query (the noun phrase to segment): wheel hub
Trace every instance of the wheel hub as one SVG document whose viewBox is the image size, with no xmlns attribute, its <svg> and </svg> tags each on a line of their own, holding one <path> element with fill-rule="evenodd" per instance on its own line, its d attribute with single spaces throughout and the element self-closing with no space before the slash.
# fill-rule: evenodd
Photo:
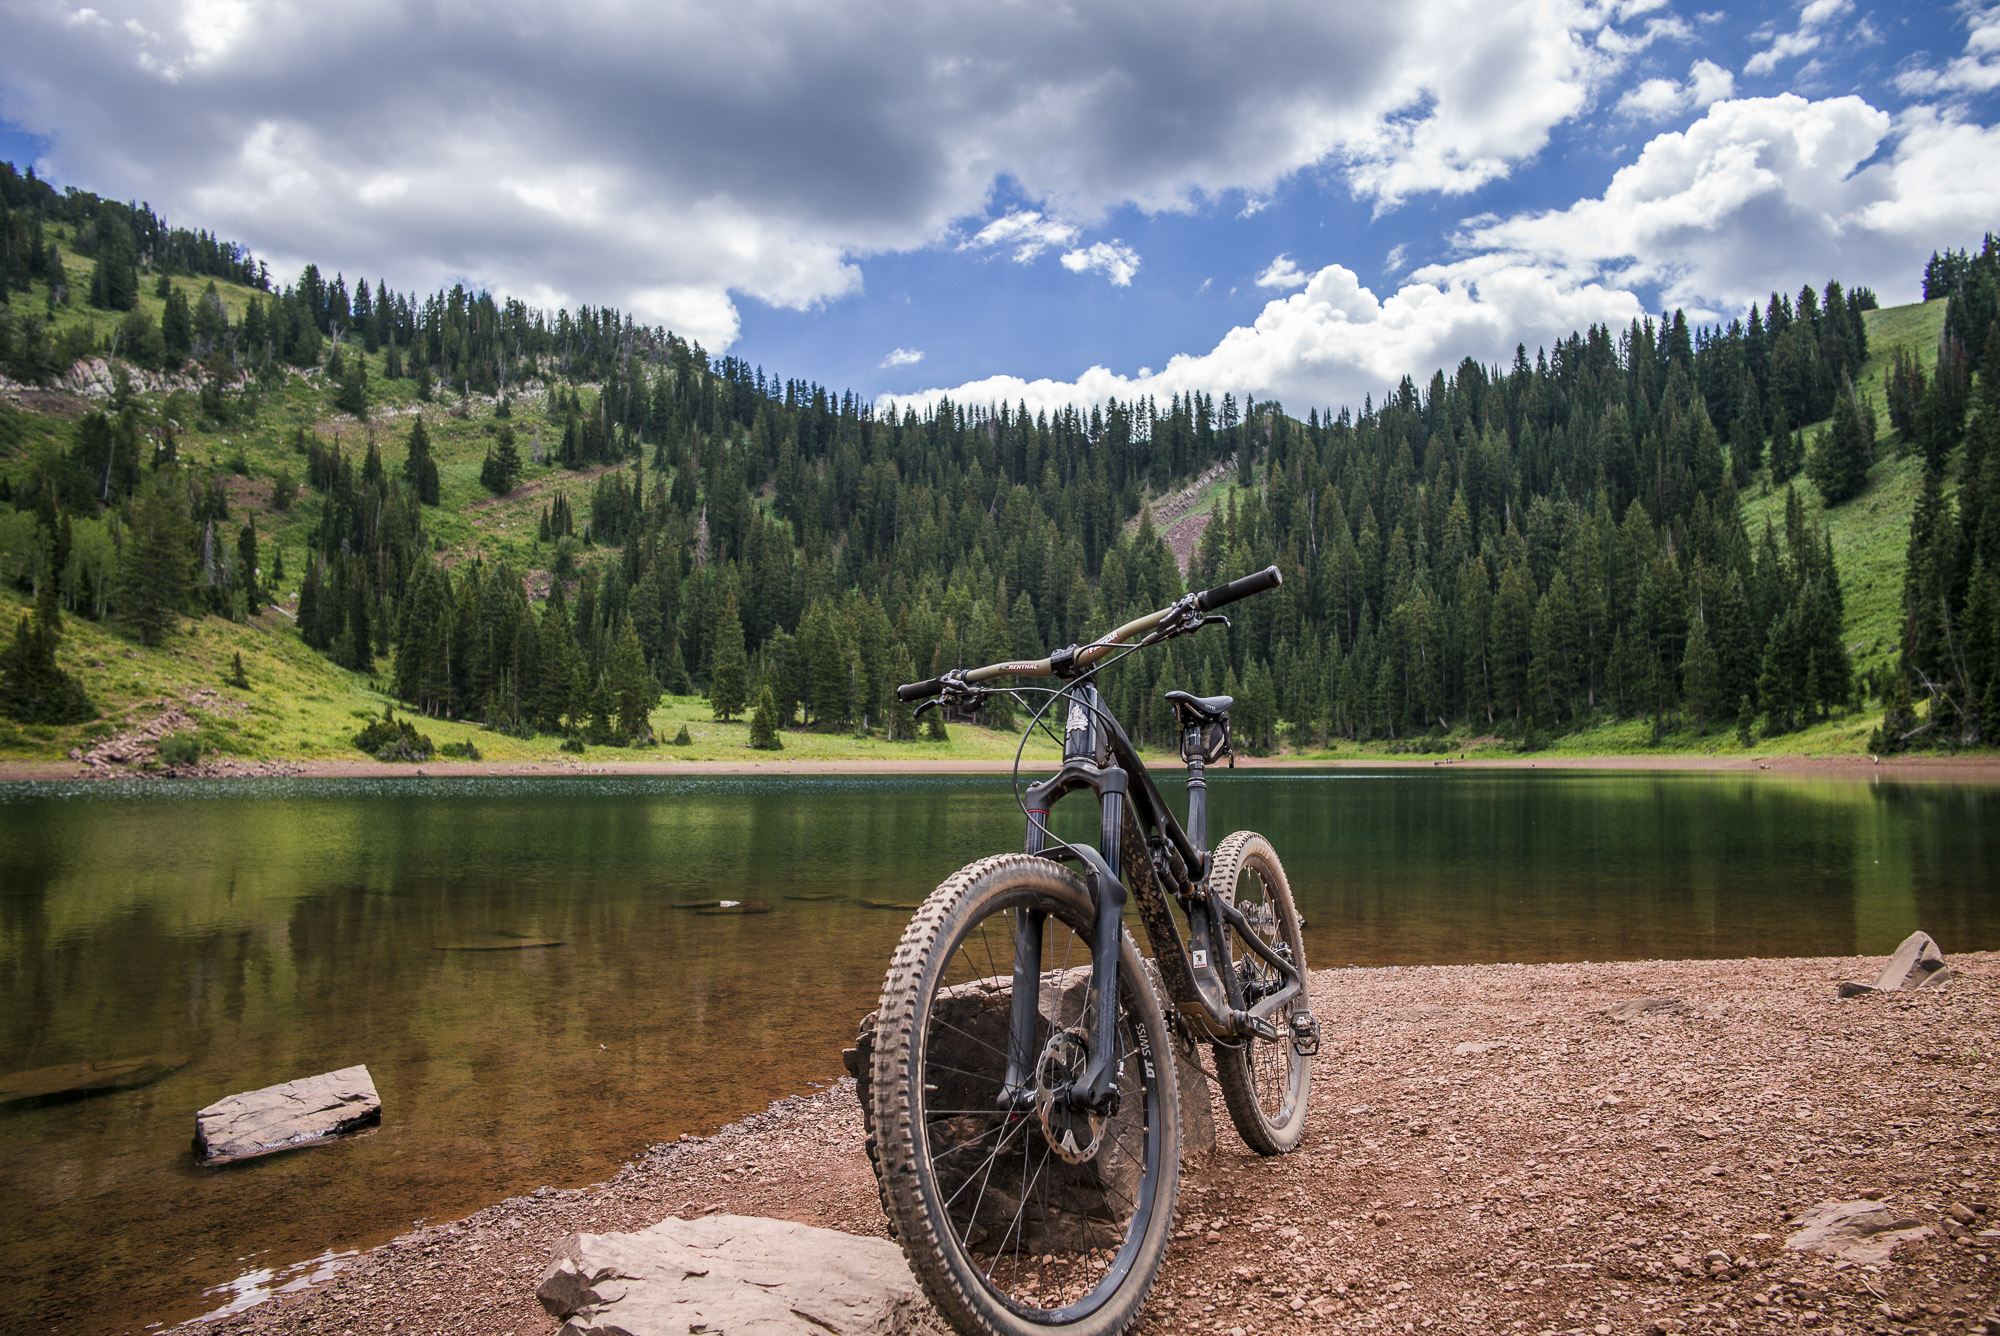
<svg viewBox="0 0 2000 1336">
<path fill-rule="evenodd" d="M 1057 1032 L 1047 1041 L 1037 1062 L 1035 1078 L 1035 1110 L 1047 1142 L 1061 1160 L 1074 1165 L 1091 1161 L 1100 1147 L 1107 1118 L 1078 1106 L 1072 1095 L 1089 1068 L 1090 1050 L 1086 1034 L 1078 1027 Z"/>
</svg>

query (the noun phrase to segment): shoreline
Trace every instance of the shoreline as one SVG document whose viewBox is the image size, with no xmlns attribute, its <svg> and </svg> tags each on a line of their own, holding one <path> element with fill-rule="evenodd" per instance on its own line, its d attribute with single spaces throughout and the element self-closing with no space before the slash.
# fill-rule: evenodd
<svg viewBox="0 0 2000 1336">
<path fill-rule="evenodd" d="M 74 761 L 0 761 L 0 783 L 193 778 L 446 778 L 591 775 L 621 776 L 873 775 L 1010 773 L 1012 759 L 896 759 L 640 761 L 466 761 L 439 759 L 416 764 L 340 759 L 243 761 L 227 758 L 187 771 L 147 771 L 81 765 Z M 1871 757 L 1741 753 L 1732 755 L 1646 755 L 1438 757 L 1406 756 L 1355 758 L 1240 757 L 1236 768 L 1248 770 L 1362 771 L 1423 769 L 1554 770 L 1786 775 L 1859 780 L 1893 779 L 2000 785 L 2000 755 Z M 1180 769 L 1175 757 L 1149 762 L 1158 773 Z M 1049 764 L 1030 760 L 1022 770 L 1037 773 Z"/>
<path fill-rule="evenodd" d="M 1185 1166 L 1174 1245 L 1135 1333 L 1398 1330 L 1432 1333 L 1737 1333 L 1746 1324 L 1816 1327 L 1834 1336 L 1889 1329 L 1946 1333 L 2000 1314 L 2000 1168 L 1992 1151 L 2000 1078 L 1985 1048 L 2000 999 L 2000 952 L 1948 954 L 1955 978 L 1943 991 L 1837 1000 L 1834 980 L 1874 977 L 1879 958 L 1806 958 L 1352 968 L 1311 973 L 1316 1006 L 1326 1027 L 1305 1141 L 1294 1154 L 1265 1160 L 1245 1150 L 1216 1096 L 1217 1147 Z M 451 1222 L 419 1225 L 294 1292 L 183 1330 L 204 1332 L 451 1331 L 481 1336 L 554 1332 L 533 1294 L 551 1251 L 570 1233 L 638 1230 L 670 1215 L 752 1214 L 885 1237 L 851 1079 L 780 1100 L 714 1133 L 647 1148 L 608 1181 L 580 1188 L 540 1188 Z M 1873 1196 L 1932 1230 L 1880 1262 L 1840 1261 L 1783 1247 L 1792 1219 L 1823 1201 Z M 1682 1005 L 1614 1023 L 1607 1008 L 1644 995 L 1683 998 Z M 1977 1212 L 1969 1230 L 1951 1225 L 1953 1205 Z"/>
</svg>

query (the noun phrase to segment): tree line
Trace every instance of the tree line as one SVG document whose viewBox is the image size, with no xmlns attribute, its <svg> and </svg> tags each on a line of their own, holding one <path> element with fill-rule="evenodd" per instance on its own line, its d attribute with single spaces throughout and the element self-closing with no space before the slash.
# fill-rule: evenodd
<svg viewBox="0 0 2000 1336">
<path fill-rule="evenodd" d="M 701 689 L 725 719 L 764 698 L 786 726 L 912 732 L 896 682 L 1079 640 L 1181 593 L 1276 561 L 1286 586 L 1239 609 L 1233 635 L 1196 637 L 1107 672 L 1105 688 L 1143 741 L 1171 739 L 1159 693 L 1171 685 L 1238 695 L 1241 732 L 1253 747 L 1373 739 L 1428 746 L 1461 727 L 1530 739 L 1615 718 L 1775 735 L 1855 704 L 1861 692 L 1840 635 L 1844 597 L 1828 538 L 1793 494 L 1781 524 L 1748 531 L 1737 498 L 1754 480 L 1783 488 L 1802 470 L 1836 503 L 1874 461 L 1874 408 L 1854 392 L 1874 294 L 1834 282 L 1771 298 L 1723 325 L 1693 328 L 1681 314 L 1579 332 L 1506 367 L 1467 361 L 1362 406 L 1290 416 L 1274 403 L 1197 393 L 1046 411 L 953 404 L 891 414 L 808 381 L 783 380 L 602 307 L 547 313 L 458 287 L 421 299 L 311 268 L 201 332 L 189 310 L 189 358 L 259 369 L 319 363 L 365 413 L 367 350 L 422 392 L 539 393 L 559 431 L 548 462 L 598 476 L 550 496 L 531 569 L 437 559 L 424 517 L 440 496 L 426 429 L 355 455 L 299 435 L 312 531 L 299 614 L 301 635 L 347 668 L 386 668 L 397 695 L 421 711 L 595 741 L 640 738 L 652 692 Z M 163 634 L 160 608 L 254 608 L 256 532 L 178 463 L 171 438 L 119 403 L 78 423 L 62 456 L 9 483 L 23 557 L 8 573 L 30 589 L 55 580 L 58 606 Z M 1955 356 L 1890 375 L 1890 415 L 1907 441 L 1952 435 L 1950 405 L 1973 394 Z M 1217 465 L 1233 463 L 1235 488 L 1216 507 L 1184 575 L 1142 504 Z M 1963 290 L 1967 322 L 1992 303 L 1991 242 L 1979 258 L 1933 263 Z M 165 575 L 128 575 L 141 519 L 180 555 Z M 504 418 L 481 478 L 504 492 L 526 467 Z M 1800 423 L 1832 421 L 1809 442 Z"/>
</svg>

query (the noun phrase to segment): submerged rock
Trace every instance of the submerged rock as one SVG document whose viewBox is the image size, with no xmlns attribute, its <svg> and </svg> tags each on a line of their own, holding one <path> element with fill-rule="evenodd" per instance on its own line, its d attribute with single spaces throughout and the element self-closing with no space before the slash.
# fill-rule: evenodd
<svg viewBox="0 0 2000 1336">
<path fill-rule="evenodd" d="M 150 1083 L 185 1065 L 188 1059 L 185 1054 L 167 1054 L 121 1060 L 71 1063 L 0 1076 L 0 1105 L 33 1102 L 51 1102 L 130 1089 Z"/>
<path fill-rule="evenodd" d="M 1936 942 L 1924 931 L 1916 931 L 1902 942 L 1874 984 L 1846 981 L 1839 984 L 1838 996 L 1848 998 L 1877 992 L 1908 991 L 1943 987 L 1951 979 L 1951 972 Z"/>
<path fill-rule="evenodd" d="M 195 1151 L 205 1164 L 216 1165 L 316 1144 L 381 1121 L 381 1101 L 365 1064 L 223 1098 L 196 1113 Z"/>
<path fill-rule="evenodd" d="M 871 1336 L 937 1330 L 899 1248 L 893 1242 L 784 1221 L 735 1215 L 712 1215 L 689 1221 L 671 1217 L 648 1229 L 632 1233 L 576 1234 L 559 1245 L 536 1290 L 544 1310 L 564 1322 L 561 1336 L 678 1336 L 690 1332 L 789 1332 Z"/>
</svg>

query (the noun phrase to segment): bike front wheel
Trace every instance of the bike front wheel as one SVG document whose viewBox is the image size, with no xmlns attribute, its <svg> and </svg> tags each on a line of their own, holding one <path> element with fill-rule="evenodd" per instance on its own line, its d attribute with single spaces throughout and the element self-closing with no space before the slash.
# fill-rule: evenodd
<svg viewBox="0 0 2000 1336">
<path fill-rule="evenodd" d="M 1299 1053 L 1291 1038 L 1291 1014 L 1310 1010 L 1304 991 L 1272 1016 L 1281 1037 L 1275 1041 L 1254 1037 L 1214 1045 L 1216 1073 L 1231 1119 L 1247 1146 L 1262 1155 L 1293 1151 L 1303 1135 L 1311 1077 L 1311 1059 Z M 1253 832 L 1234 832 L 1215 851 L 1209 885 L 1212 893 L 1230 897 L 1260 941 L 1304 975 L 1306 966 L 1301 925 L 1283 869 L 1269 841 Z M 1283 982 L 1279 970 L 1253 952 L 1235 928 L 1229 934 L 1232 967 L 1246 1008 L 1277 991 Z"/>
<path fill-rule="evenodd" d="M 1050 860 L 1016 853 L 971 863 L 932 893 L 906 930 L 885 980 L 875 1026 L 870 1096 L 881 1201 L 915 1275 L 934 1304 L 960 1332 L 1022 1336 L 1059 1326 L 1080 1336 L 1117 1336 L 1133 1322 L 1158 1273 L 1169 1240 L 1178 1184 L 1179 1110 L 1166 1017 L 1130 935 L 1122 933 L 1113 1035 L 1117 1102 L 1107 1113 L 1070 1109 L 1059 1094 L 1094 1058 L 1090 945 L 1094 908 L 1085 884 Z M 1031 941 L 1038 922 L 1041 938 L 1033 974 L 1039 981 L 1032 1042 L 1012 1057 L 1032 1096 L 1002 1107 L 1014 1030 L 1010 1022 L 1017 942 Z"/>
</svg>

